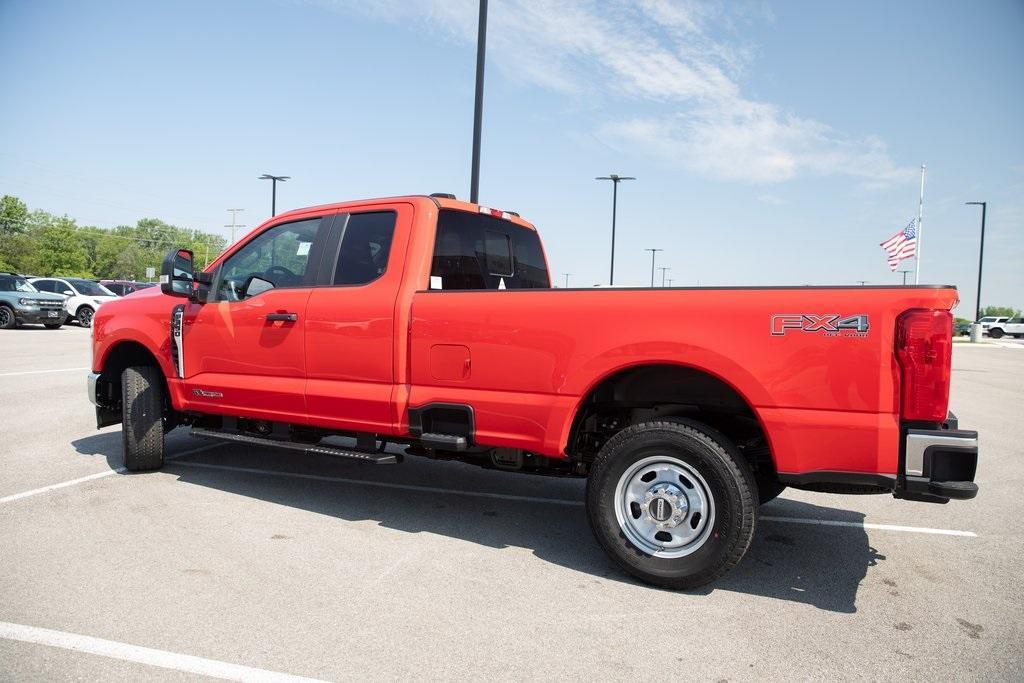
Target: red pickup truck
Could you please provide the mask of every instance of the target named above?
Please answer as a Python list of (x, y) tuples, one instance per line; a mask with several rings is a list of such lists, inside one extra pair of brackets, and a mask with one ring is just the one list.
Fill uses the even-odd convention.
[(166, 431), (187, 424), (196, 436), (383, 463), (400, 462), (399, 443), (409, 455), (464, 461), (502, 470), (587, 478), (586, 509), (595, 537), (617, 564), (643, 581), (674, 588), (696, 587), (723, 574), (740, 560), (752, 540), (760, 505), (788, 486), (828, 492), (891, 492), (898, 498), (942, 503), (976, 496), (977, 433), (960, 429), (947, 411), (951, 362), (951, 313), (958, 292), (949, 286), (553, 289), (537, 229), (516, 214), (432, 194), (314, 206), (274, 217), (227, 250), (203, 272), (194, 273), (190, 251), (171, 252), (163, 265), (161, 286), (107, 304), (95, 313), (90, 388), (99, 427), (122, 422), (125, 466), (135, 471), (161, 468)]

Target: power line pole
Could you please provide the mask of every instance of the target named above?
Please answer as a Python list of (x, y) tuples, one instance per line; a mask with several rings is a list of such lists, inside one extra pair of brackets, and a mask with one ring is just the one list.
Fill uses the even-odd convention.
[(660, 248), (645, 248), (644, 251), (650, 251), (652, 255), (651, 276), (651, 288), (655, 287), (654, 286), (655, 260), (656, 252), (664, 251)]
[(570, 275), (573, 275), (570, 273), (565, 273), (565, 288), (569, 288), (569, 279)]
[(672, 287), (673, 279), (669, 278), (667, 281), (668, 285), (666, 285), (670, 288)]
[(232, 214), (232, 223), (223, 227), (231, 227), (231, 244), (234, 244), (236, 239), (236, 227), (246, 227), (246, 224), (236, 224), (236, 216), (237, 212), (244, 211), (244, 208), (230, 208), (225, 209)]
[(482, 129), (482, 116), (485, 60), (486, 42), (487, 0), (480, 0), (479, 5), (475, 98), (471, 174), (470, 203), (478, 203), (481, 135)]
[(284, 182), (290, 178), (290, 176), (276, 176), (265, 173), (257, 179), (272, 180), (272, 217), (276, 215), (276, 186), (277, 182)]
[(614, 284), (614, 267), (615, 245), (616, 220), (617, 210), (617, 187), (620, 182), (628, 180), (635, 180), (635, 177), (620, 176), (616, 174), (611, 174), (608, 176), (594, 178), (597, 180), (608, 180), (612, 182), (613, 186), (613, 201), (612, 222), (611, 245), (610, 273), (609, 284), (610, 286)]
[(906, 286), (907, 274), (914, 271), (908, 269), (902, 269), (898, 271), (902, 274), (903, 278), (902, 286)]
[(666, 278), (666, 271), (670, 270), (672, 268), (668, 267), (659, 267), (658, 270), (660, 270), (662, 275), (662, 279), (661, 286), (665, 288)]

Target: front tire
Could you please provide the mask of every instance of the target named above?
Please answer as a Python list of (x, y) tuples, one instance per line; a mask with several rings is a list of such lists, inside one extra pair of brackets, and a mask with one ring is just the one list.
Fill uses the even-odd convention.
[(164, 405), (163, 384), (158, 368), (151, 366), (133, 366), (125, 369), (122, 375), (122, 402), (123, 418), (122, 425), (124, 464), (129, 471), (150, 471), (159, 469), (163, 466), (165, 448), (163, 410)]
[(6, 305), (0, 305), (0, 329), (13, 329), (16, 325), (16, 319), (14, 311)]
[(75, 317), (81, 327), (87, 328), (91, 326), (94, 313), (94, 311), (91, 307), (83, 305), (78, 310)]
[(689, 589), (711, 582), (735, 566), (744, 555), (754, 535), (758, 505), (757, 487), (749, 466), (734, 445), (722, 435), (702, 423), (676, 418), (630, 426), (610, 439), (597, 456), (588, 479), (586, 503), (590, 525), (600, 545), (622, 569), (645, 582), (672, 589)]

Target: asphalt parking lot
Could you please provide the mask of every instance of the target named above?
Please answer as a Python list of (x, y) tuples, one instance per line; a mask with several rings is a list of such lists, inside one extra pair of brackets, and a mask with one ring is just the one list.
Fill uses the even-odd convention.
[(680, 594), (643, 586), (613, 568), (593, 539), (583, 516), (581, 481), (515, 475), (409, 457), (399, 466), (375, 466), (195, 441), (182, 429), (171, 434), (168, 448), (177, 458), (156, 474), (121, 473), (120, 428), (96, 430), (85, 392), (90, 332), (70, 325), (58, 331), (28, 328), (0, 333), (0, 679), (125, 679), (190, 680), (208, 675), (260, 678), (285, 674), (331, 680), (420, 678), (753, 680), (768, 677), (798, 679), (1019, 679), (1024, 646), (1024, 517), (1020, 513), (1023, 450), (1019, 425), (1024, 396), (1024, 347), (956, 345), (952, 407), (965, 427), (982, 433), (979, 498), (942, 506), (898, 501), (888, 496), (838, 496), (791, 491), (764, 507), (753, 547), (738, 569), (708, 589)]

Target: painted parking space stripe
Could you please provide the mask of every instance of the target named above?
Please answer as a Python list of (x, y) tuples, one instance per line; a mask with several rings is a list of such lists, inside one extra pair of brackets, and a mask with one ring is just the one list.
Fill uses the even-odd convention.
[(83, 635), (7, 622), (0, 622), (0, 639), (42, 645), (169, 669), (221, 679), (237, 681), (270, 681), (309, 682), (318, 680), (200, 657), (144, 647)]
[(828, 520), (782, 517), (762, 515), (758, 518), (763, 521), (817, 525), (849, 527), (889, 531), (894, 531), (927, 534), (966, 537), (977, 537), (976, 533), (969, 531), (916, 527), (909, 526)]
[(27, 375), (44, 374), (70, 372), (85, 372), (90, 371), (90, 367), (76, 367), (74, 368), (68, 368), (44, 370), (23, 371), (0, 373), (0, 377), (24, 376)]
[[(580, 500), (565, 499), (474, 491), (396, 483), (371, 481), (350, 478), (278, 471), (218, 464), (182, 461), (173, 463), (177, 466), (253, 474), (274, 477), (349, 484), (369, 487), (451, 494), (472, 497), (552, 504), (558, 505), (582, 507), (586, 504)], [(975, 532), (896, 525), (785, 517), (763, 515), (758, 518), (763, 521), (857, 528), (890, 531), (968, 537), (976, 537)]]
[[(123, 473), (127, 471), (125, 467), (121, 467), (114, 469), (108, 470), (74, 479), (10, 495), (0, 498), (0, 504), (8, 503), (76, 485), (117, 474)], [(184, 451), (167, 457), (166, 460), (171, 460), (211, 449), (222, 444), (209, 444)]]

